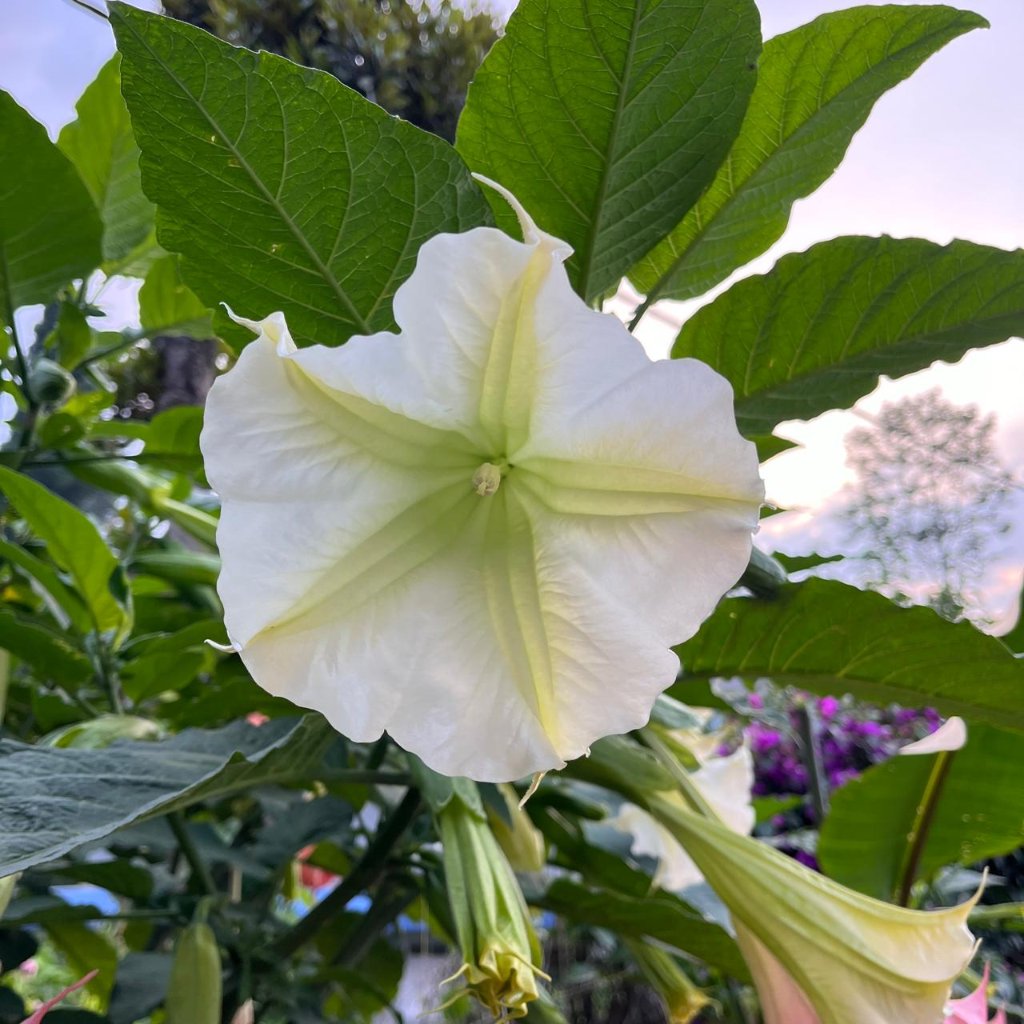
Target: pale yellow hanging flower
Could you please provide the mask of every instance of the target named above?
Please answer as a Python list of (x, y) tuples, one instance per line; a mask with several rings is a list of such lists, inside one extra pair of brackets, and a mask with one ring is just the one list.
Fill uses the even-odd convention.
[(351, 338), (343, 347), (295, 348), (281, 312), (248, 324), (259, 336), (210, 392), (202, 441), (208, 477), (223, 501), (218, 540), (224, 566), (219, 585), (229, 637), (259, 685), (324, 713), (338, 730), (358, 741), (374, 741), (384, 730), (440, 773), (503, 782), (565, 765), (600, 737), (639, 728), (679, 667), (671, 647), (691, 636), (746, 566), (763, 493), (754, 446), (736, 431), (730, 386), (707, 366), (692, 360), (652, 362), (618, 320), (588, 308), (571, 289), (562, 264), (571, 250), (541, 231), (506, 193), (519, 214), (524, 242), (487, 227), (436, 236), (421, 247), (415, 271), (396, 293), (393, 310), (401, 332)]
[(723, 825), (657, 797), (649, 805), (652, 813), (684, 846), (731, 913), (742, 952), (752, 971), (768, 1024), (935, 1024), (941, 1019), (952, 985), (971, 958), (975, 944), (965, 922), (978, 897), (954, 908), (918, 912), (861, 895), (811, 871), (763, 843), (736, 834)]

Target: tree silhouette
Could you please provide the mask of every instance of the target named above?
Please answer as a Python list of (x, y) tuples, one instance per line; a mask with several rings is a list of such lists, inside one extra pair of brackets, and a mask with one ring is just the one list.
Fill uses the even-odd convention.
[(858, 476), (850, 499), (840, 514), (866, 573), (864, 582), (893, 596), (925, 602), (950, 620), (978, 611), (974, 588), (980, 582), (1000, 537), (1010, 525), (1003, 515), (1013, 482), (1000, 463), (994, 444), (995, 417), (982, 415), (976, 407), (954, 405), (935, 390), (884, 405), (868, 426), (853, 430), (846, 437), (847, 463)]

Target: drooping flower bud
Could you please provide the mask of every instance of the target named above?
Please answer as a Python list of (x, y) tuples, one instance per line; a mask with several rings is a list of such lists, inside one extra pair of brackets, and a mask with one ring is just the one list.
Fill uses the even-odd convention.
[[(597, 779), (645, 808), (684, 848), (731, 913), (742, 949), (757, 983), (768, 1024), (934, 1024), (941, 1019), (952, 984), (971, 958), (974, 942), (965, 922), (978, 897), (956, 907), (935, 911), (919, 911), (891, 905), (852, 891), (810, 870), (766, 844), (733, 832), (711, 812), (698, 814), (679, 799), (680, 792), (652, 771), (648, 755), (639, 746), (601, 741), (582, 774)], [(637, 783), (641, 774), (654, 784)]]
[(504, 800), (506, 811), (505, 817), (490, 804), (486, 804), (486, 811), (491, 830), (513, 869), (519, 872), (534, 872), (542, 870), (546, 862), (546, 841), (522, 807), (515, 789), (507, 784), (499, 784), (497, 788)]
[(435, 815), (441, 838), (449, 902), (464, 964), (453, 978), (462, 977), (466, 988), (497, 1018), (520, 1018), (526, 1015), (528, 1005), (538, 998), (537, 975), (545, 977), (540, 970), (541, 951), (521, 889), (484, 816), (457, 796), (453, 796)]
[(670, 1024), (690, 1024), (704, 1008), (713, 1002), (685, 973), (669, 953), (649, 943), (626, 939), (625, 944), (645, 979), (664, 1002)]
[(72, 375), (61, 366), (52, 360), (41, 358), (36, 361), (29, 374), (28, 385), (29, 393), (38, 403), (60, 405), (76, 391), (76, 383)]
[(207, 923), (196, 921), (182, 932), (176, 944), (165, 1006), (166, 1024), (221, 1024), (222, 981), (220, 952), (214, 933)]

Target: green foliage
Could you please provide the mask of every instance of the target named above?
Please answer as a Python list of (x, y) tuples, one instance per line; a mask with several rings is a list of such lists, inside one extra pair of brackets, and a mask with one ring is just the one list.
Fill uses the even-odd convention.
[(0, 493), (13, 504), (38, 538), (43, 541), (57, 565), (69, 573), (88, 611), (94, 628), (99, 631), (123, 629), (129, 622), (130, 614), (124, 603), (115, 596), (114, 590), (120, 570), (117, 560), (92, 522), (79, 510), (30, 478), (0, 466)]
[(610, 930), (627, 936), (651, 938), (720, 968), (733, 977), (745, 980), (748, 974), (735, 943), (722, 927), (710, 922), (698, 911), (671, 894), (658, 892), (633, 896), (597, 888), (589, 888), (566, 879), (558, 879), (537, 899), (540, 905), (569, 919)]
[(944, 246), (918, 239), (850, 237), (820, 243), (806, 252), (784, 257), (770, 273), (741, 281), (685, 323), (672, 351), (675, 357), (691, 356), (707, 362), (730, 380), (736, 392), (737, 417), (742, 431), (763, 434), (785, 419), (809, 419), (831, 408), (846, 408), (874, 388), (880, 373), (895, 377), (924, 368), (936, 360), (956, 360), (971, 348), (994, 344), (1024, 331), (1024, 255), (960, 241)]
[[(458, 147), (473, 170), (487, 175), (515, 193), (543, 229), (570, 243), (575, 251), (567, 266), (577, 292), (591, 300), (618, 286), (621, 276), (668, 232), (704, 190), (735, 137), (753, 86), (760, 41), (754, 0), (637, 0), (606, 4), (598, 15), (585, 0), (523, 0), (510, 20), (505, 37), (492, 49), (471, 86), (458, 134)], [(496, 203), (500, 223), (509, 225), (509, 215)], [(595, 31), (593, 17), (601, 18), (601, 31)]]
[(116, 56), (103, 67), (94, 81), (83, 94), (76, 107), (78, 118), (64, 127), (58, 140), (58, 147), (72, 161), (89, 191), (103, 222), (102, 256), (106, 264), (116, 264), (124, 261), (143, 246), (153, 231), (154, 209), (143, 193), (138, 165), (139, 154), (120, 87), (120, 57)]
[(736, 142), (704, 195), (666, 239), (629, 274), (636, 287), (650, 298), (688, 298), (702, 294), (768, 248), (785, 230), (793, 203), (812, 192), (834, 172), (857, 130), (863, 125), (875, 102), (952, 39), (988, 22), (972, 13), (941, 6), (866, 6), (825, 14), (804, 26), (766, 42), (758, 70), (757, 84)]
[(1024, 794), (1019, 783), (1024, 766), (1024, 747), (1019, 734), (984, 725), (970, 726), (967, 746), (949, 754), (899, 757), (874, 767), (836, 791), (819, 839), (818, 856), (825, 872), (844, 884), (881, 899), (895, 899), (902, 883), (931, 878), (945, 865), (968, 864), (1012, 852), (1024, 843)]
[(782, 587), (772, 599), (731, 598), (723, 601), (695, 638), (677, 649), (685, 672), (676, 696), (685, 701), (687, 680), (738, 676), (753, 681), (761, 676), (822, 695), (851, 693), (864, 700), (910, 706), (934, 706), (943, 712), (1024, 732), (1024, 662), (1014, 659), (997, 639), (985, 635), (967, 622), (949, 623), (927, 608), (901, 608), (884, 597), (834, 581), (813, 579)]
[[(338, 738), (318, 715), (297, 721), (280, 718), (258, 729), (240, 721), (217, 731), (189, 730), (166, 741), (125, 743), (103, 750), (30, 747), (7, 740), (0, 741), (0, 777), (7, 798), (1, 806), (0, 871), (5, 875), (45, 862), (132, 823), (186, 807), (203, 799), (217, 799), (257, 786), (300, 781), (317, 772), (328, 750)], [(103, 780), (121, 776), (117, 786), (105, 786)]]
[[(484, 198), (455, 153), (442, 141), (391, 117), (326, 74), (304, 70), (276, 56), (236, 50), (189, 26), (114, 3), (110, 14), (122, 57), (123, 88), (141, 151), (144, 188), (160, 210), (159, 239), (164, 248), (182, 254), (181, 271), (186, 282), (210, 308), (221, 302), (254, 319), (286, 307), (296, 343), (342, 344), (351, 334), (392, 328), (391, 298), (412, 270), (419, 246), (437, 231), (460, 231), (489, 220)], [(237, 329), (230, 335), (244, 345), (248, 332)]]
[(11, 324), (14, 310), (21, 306), (48, 301), (56, 290), (73, 279), (83, 277), (99, 263), (102, 226), (92, 201), (74, 166), (49, 139), (43, 126), (30, 117), (7, 93), (0, 92), (0, 212), (0, 324)]

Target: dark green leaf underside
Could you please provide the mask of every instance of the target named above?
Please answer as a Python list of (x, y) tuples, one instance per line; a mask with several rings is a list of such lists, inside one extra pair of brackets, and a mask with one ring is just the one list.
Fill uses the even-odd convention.
[(63, 284), (87, 274), (100, 263), (101, 222), (89, 194), (71, 162), (47, 137), (46, 130), (6, 93), (0, 91), (0, 288), (0, 323), (9, 323), (14, 310), (24, 305), (49, 301)]
[(262, 784), (282, 784), (314, 775), (337, 734), (318, 716), (310, 715), (300, 720), (278, 719), (256, 728), (240, 721), (217, 731), (189, 730), (163, 743), (131, 742), (100, 750), (37, 748), (6, 740), (0, 741), (0, 877), (55, 858), (87, 842), (97, 840), (130, 823), (166, 813), (204, 799), (221, 797)]

